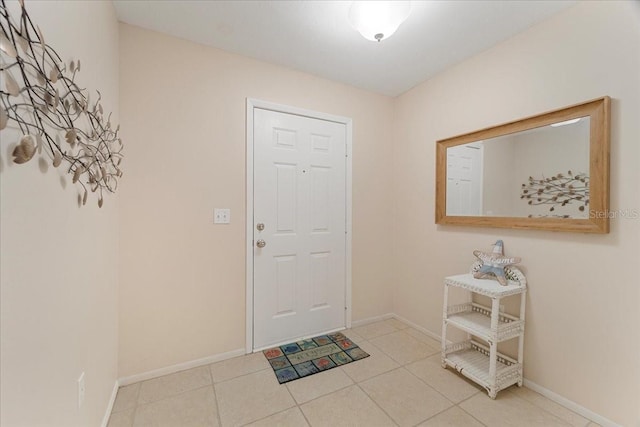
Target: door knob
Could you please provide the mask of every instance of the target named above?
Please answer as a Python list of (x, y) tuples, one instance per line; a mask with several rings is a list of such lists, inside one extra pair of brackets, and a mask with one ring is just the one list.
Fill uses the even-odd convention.
[(260, 240), (257, 240), (256, 245), (258, 248), (264, 248), (266, 246), (266, 242), (262, 239), (258, 239)]

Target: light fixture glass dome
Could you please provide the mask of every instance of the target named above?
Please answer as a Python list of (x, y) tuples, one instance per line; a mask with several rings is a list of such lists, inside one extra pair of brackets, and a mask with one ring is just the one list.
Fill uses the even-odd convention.
[(398, 29), (399, 25), (405, 21), (409, 15), (411, 10), (411, 1), (354, 1), (350, 7), (348, 17), (350, 22), (355, 29), (359, 31), (362, 36), (371, 41), (380, 41), (389, 37)]

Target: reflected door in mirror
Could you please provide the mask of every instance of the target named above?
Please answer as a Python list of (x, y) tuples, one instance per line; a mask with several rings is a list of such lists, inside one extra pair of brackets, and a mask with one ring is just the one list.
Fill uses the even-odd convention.
[(448, 215), (462, 216), (467, 215), (481, 215), (482, 211), (482, 176), (483, 152), (482, 147), (477, 144), (468, 144), (459, 146), (452, 147), (447, 150), (447, 203), (446, 210)]

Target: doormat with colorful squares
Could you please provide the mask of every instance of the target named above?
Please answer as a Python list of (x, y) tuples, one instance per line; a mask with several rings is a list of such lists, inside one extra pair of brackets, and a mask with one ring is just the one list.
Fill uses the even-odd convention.
[(343, 334), (338, 332), (291, 343), (262, 351), (270, 363), (280, 384), (301, 378), (361, 359), (369, 357), (369, 354), (365, 352)]

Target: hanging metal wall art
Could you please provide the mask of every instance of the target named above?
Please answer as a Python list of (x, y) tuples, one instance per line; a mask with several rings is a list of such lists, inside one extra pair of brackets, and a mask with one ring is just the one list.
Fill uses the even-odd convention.
[(83, 188), (82, 205), (86, 204), (89, 191), (97, 193), (99, 208), (103, 205), (103, 192), (115, 192), (122, 171), (119, 167), (122, 160), (122, 142), (119, 136), (119, 125), (114, 128), (111, 122), (111, 113), (105, 116), (99, 90), (95, 101), (91, 101), (89, 93), (76, 84), (75, 79), (81, 68), (80, 60), (63, 61), (58, 53), (46, 43), (40, 28), (34, 25), (25, 8), (23, 0), (19, 1), (21, 15), (17, 23), (12, 19), (4, 0), (0, 0), (0, 80), (5, 83), (0, 86), (0, 131), (4, 130), (10, 123), (18, 127), (22, 135), (12, 154), (14, 162), (18, 164), (26, 163), (38, 153), (49, 157), (54, 167), (64, 167), (72, 177), (72, 182)]
[[(575, 203), (579, 204), (578, 209), (582, 213), (589, 205), (589, 176), (584, 173), (573, 173), (570, 169), (566, 175), (560, 173), (550, 178), (535, 179), (530, 176), (528, 182), (521, 185), (521, 192), (520, 199), (527, 201), (528, 205), (534, 206), (539, 205), (551, 205), (548, 212), (553, 212), (558, 208)], [(563, 218), (570, 218), (570, 215), (554, 215)]]

